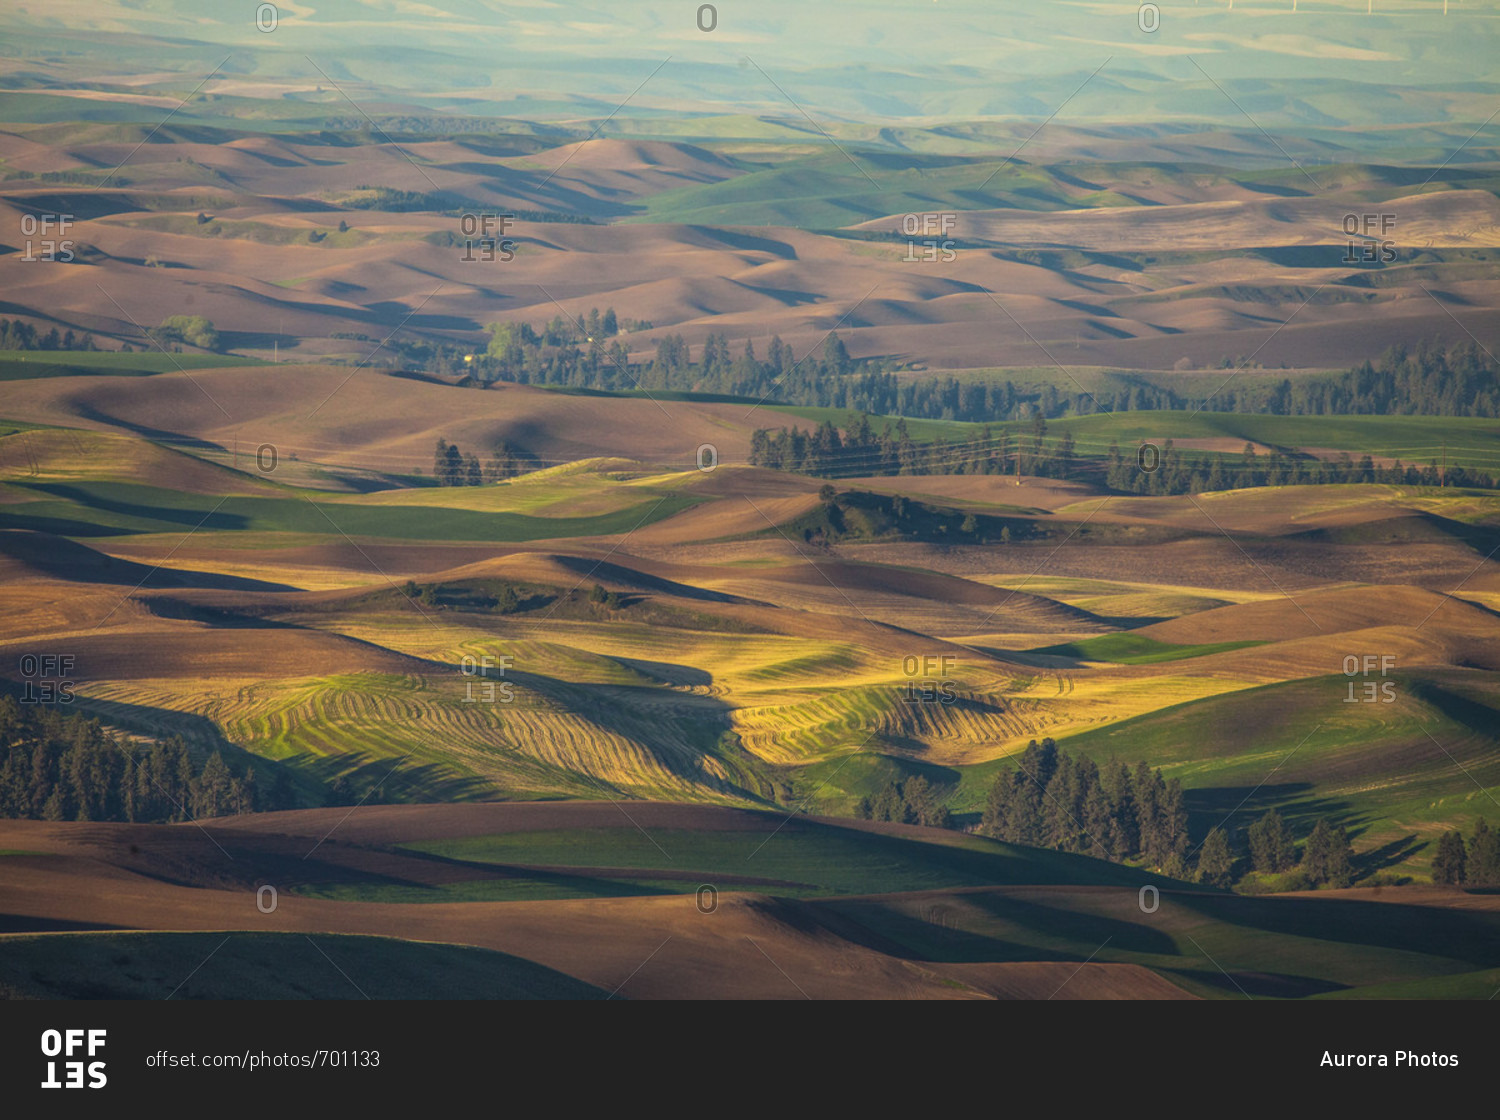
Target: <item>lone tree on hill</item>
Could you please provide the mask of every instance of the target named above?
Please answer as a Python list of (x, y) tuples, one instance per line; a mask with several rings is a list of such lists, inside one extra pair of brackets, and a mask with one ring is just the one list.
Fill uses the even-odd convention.
[(193, 316), (177, 315), (168, 317), (156, 333), (166, 340), (179, 342), (210, 351), (217, 350), (220, 344), (220, 336), (213, 323), (204, 316)]
[(620, 608), (623, 602), (622, 595), (618, 592), (608, 591), (600, 584), (595, 583), (590, 591), (588, 598), (591, 603), (597, 606), (601, 606), (608, 610), (616, 610)]

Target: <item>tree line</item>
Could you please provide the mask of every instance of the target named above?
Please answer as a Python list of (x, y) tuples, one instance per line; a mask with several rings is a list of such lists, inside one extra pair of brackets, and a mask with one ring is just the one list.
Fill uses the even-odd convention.
[(852, 427), (843, 432), (827, 420), (805, 432), (799, 427), (757, 430), (752, 436), (748, 463), (780, 470), (838, 477), (865, 475), (1006, 474), (1069, 478), (1088, 465), (1080, 459), (1074, 437), (1068, 432), (1050, 442), (1046, 437), (1047, 423), (1040, 417), (1033, 418), (1028, 432), (1015, 435), (1003, 429), (998, 432), (986, 425), (967, 440), (918, 442), (911, 437), (905, 418), (885, 422), (879, 434), (875, 433), (870, 415), (862, 414)]
[[(95, 352), (101, 351), (91, 333), (76, 334), (71, 329), (61, 334), (55, 326), (45, 333), (40, 332), (31, 324), (19, 319), (0, 320), (0, 350)], [(148, 340), (166, 349), (175, 346), (178, 350), (184, 344), (211, 351), (220, 348), (221, 337), (212, 321), (202, 316), (174, 315), (166, 318), (160, 327), (147, 330)], [(121, 347), (121, 352), (134, 352), (128, 344)]]
[(904, 417), (874, 433), (871, 416), (863, 415), (846, 431), (827, 421), (804, 432), (799, 426), (757, 430), (752, 436), (748, 462), (753, 465), (826, 477), (964, 474), (1005, 475), (1089, 480), (1122, 494), (1173, 495), (1269, 486), (1380, 483), (1396, 485), (1495, 489), (1498, 482), (1490, 473), (1431, 461), (1425, 467), (1399, 461), (1379, 466), (1368, 453), (1356, 461), (1347, 451), (1332, 459), (1273, 451), (1261, 455), (1249, 442), (1239, 455), (1211, 452), (1185, 453), (1168, 439), (1145, 460), (1140, 452), (1126, 456), (1115, 441), (1104, 456), (1081, 453), (1070, 431), (1049, 439), (1046, 419), (1035, 417), (1024, 432), (1014, 433), (985, 426), (966, 439), (919, 442), (911, 439)]
[[(1017, 386), (1013, 381), (898, 376), (894, 362), (881, 358), (853, 359), (838, 334), (830, 334), (817, 352), (798, 357), (778, 336), (772, 339), (763, 360), (747, 340), (736, 355), (726, 334), (709, 334), (695, 357), (682, 335), (662, 335), (651, 361), (632, 363), (619, 333), (652, 329), (652, 323), (619, 318), (613, 308), (572, 319), (558, 316), (538, 329), (525, 322), (489, 324), (490, 342), (483, 353), (467, 354), (463, 345), (421, 340), (391, 341), (403, 364), (446, 374), (464, 374), (481, 383), (495, 380), (616, 391), (641, 389), (741, 396), (780, 403), (922, 419), (991, 423), (1146, 410), (1184, 410), (1283, 415), (1422, 415), (1494, 418), (1500, 415), (1500, 362), (1470, 339), (1448, 347), (1433, 339), (1389, 348), (1379, 358), (1334, 376), (1286, 378), (1272, 385), (1224, 383), (1206, 396), (1185, 395), (1125, 373), (1124, 383), (1095, 391), (1061, 392), (1055, 385)], [(43, 336), (17, 319), (0, 328), (0, 349), (87, 349), (94, 344), (86, 334), (72, 346), (54, 329)], [(186, 327), (170, 320), (155, 332), (207, 349), (217, 348), (219, 338), (211, 323)]]
[(276, 778), (265, 784), (252, 766), (235, 773), (219, 751), (197, 760), (179, 737), (143, 747), (125, 744), (104, 729), (98, 721), (18, 703), (13, 696), (0, 697), (0, 741), (6, 744), (0, 767), (0, 817), (47, 820), (176, 822), (294, 806), (293, 789), (281, 770), (270, 763)]
[(1137, 861), (1175, 879), (1191, 878), (1217, 888), (1230, 888), (1249, 870), (1270, 874), (1298, 871), (1301, 879), (1291, 885), (1348, 887), (1356, 877), (1353, 852), (1346, 830), (1322, 817), (1314, 824), (1299, 855), (1296, 839), (1277, 810), (1270, 810), (1246, 830), (1248, 853), (1239, 852), (1229, 832), (1220, 825), (1209, 830), (1195, 850), (1192, 844), (1184, 792), (1179, 778), (1166, 779), (1143, 760), (1133, 768), (1112, 756), (1103, 766), (1084, 756), (1069, 754), (1049, 738), (1029, 743), (1015, 766), (998, 774), (989, 790), (979, 827), (980, 833), (1005, 842), (1083, 854), (1116, 862)]
[[(1470, 339), (1449, 347), (1435, 340), (1388, 348), (1380, 357), (1338, 375), (1220, 386), (1206, 396), (1185, 395), (1125, 373), (1125, 383), (1095, 391), (1061, 392), (1055, 385), (1019, 386), (1012, 381), (899, 376), (892, 361), (880, 358), (853, 359), (838, 334), (830, 334), (817, 352), (798, 356), (777, 336), (762, 359), (748, 340), (736, 351), (723, 333), (709, 334), (695, 356), (681, 335), (659, 337), (653, 359), (634, 364), (606, 320), (615, 318), (612, 309), (595, 320), (595, 311), (577, 321), (558, 317), (538, 330), (527, 323), (492, 323), (489, 349), (472, 364), (475, 378), (609, 390), (669, 390), (763, 398), (781, 403), (923, 419), (986, 423), (1145, 410), (1194, 410), (1282, 415), (1389, 415), (1500, 416), (1500, 364)], [(618, 320), (620, 330), (649, 329), (651, 324)]]
[(19, 319), (0, 319), (0, 350), (31, 350), (96, 352), (98, 348), (91, 333), (76, 335), (71, 329), (61, 334), (55, 326), (45, 333), (41, 333), (31, 324)]
[(1169, 439), (1159, 448), (1150, 471), (1143, 469), (1139, 453), (1127, 457), (1113, 442), (1102, 466), (1105, 484), (1116, 492), (1153, 495), (1173, 495), (1241, 488), (1336, 484), (1373, 484), (1496, 489), (1496, 479), (1486, 472), (1431, 461), (1424, 467), (1398, 460), (1388, 465), (1378, 465), (1368, 453), (1356, 461), (1347, 451), (1330, 460), (1310, 455), (1288, 454), (1275, 449), (1264, 455), (1257, 453), (1253, 444), (1247, 443), (1239, 456), (1204, 452), (1200, 454), (1182, 453)]

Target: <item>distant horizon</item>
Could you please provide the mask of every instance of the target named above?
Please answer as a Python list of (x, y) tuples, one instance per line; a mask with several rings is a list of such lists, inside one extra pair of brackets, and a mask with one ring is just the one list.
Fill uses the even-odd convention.
[(1035, 8), (946, 1), (918, 9), (886, 0), (871, 4), (682, 5), (633, 0), (596, 11), (537, 3), (519, 8), (469, 0), (392, 15), (363, 0), (337, 0), (312, 6), (264, 3), (229, 18), (176, 0), (142, 11), (91, 0), (62, 6), (67, 28), (52, 14), (7, 13), (11, 60), (4, 77), (13, 95), (69, 86), (159, 93), (212, 74), (202, 93), (303, 100), (348, 84), (384, 108), (548, 122), (669, 115), (806, 114), (810, 122), (1037, 120), (1199, 122), (1227, 127), (1386, 127), (1420, 121), (1485, 121), (1500, 91), (1491, 70), (1500, 6), (1453, 5), (1445, 18), (1442, 0), (1408, 0), (1365, 11), (1367, 0), (1272, 4), (1090, 3), (1073, 0)]

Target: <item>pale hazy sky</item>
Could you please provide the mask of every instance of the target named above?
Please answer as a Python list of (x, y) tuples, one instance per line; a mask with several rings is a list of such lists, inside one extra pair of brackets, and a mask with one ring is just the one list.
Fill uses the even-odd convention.
[[(1172, 83), (1235, 82), (1238, 99), (1259, 97), (1254, 113), (1332, 125), (1364, 113), (1362, 124), (1403, 123), (1407, 109), (1393, 91), (1483, 83), (1450, 119), (1485, 119), (1484, 95), (1495, 87), (1500, 0), (1453, 0), (1445, 18), (1443, 0), (1373, 0), (1321, 0), (1276, 0), (1163, 0), (1145, 4), (1123, 0), (725, 0), (707, 6), (695, 0), (518, 0), (285, 0), (203, 4), (202, 0), (50, 0), (0, 12), (0, 36), (25, 50), (39, 35), (97, 31), (125, 36), (154, 63), (189, 74), (213, 49), (237, 52), (224, 72), (259, 77), (313, 74), (308, 57), (335, 77), (430, 98), (450, 93), (496, 100), (532, 95), (539, 105), (580, 95), (614, 105), (659, 63), (671, 59), (633, 104), (643, 111), (670, 111), (673, 105), (758, 112), (788, 100), (766, 78), (811, 111), (863, 118), (1046, 116), (1093, 70), (1105, 69), (1070, 109), (1092, 119), (1108, 112), (1112, 99), (1137, 115), (1171, 107)], [(1375, 96), (1351, 95), (1339, 104), (1326, 86), (1330, 82), (1376, 88)], [(199, 57), (176, 46), (153, 48), (143, 36), (204, 44)], [(1307, 82), (1323, 83), (1319, 100), (1288, 106)], [(1416, 119), (1435, 111), (1421, 98)], [(275, 30), (256, 30), (257, 14)]]

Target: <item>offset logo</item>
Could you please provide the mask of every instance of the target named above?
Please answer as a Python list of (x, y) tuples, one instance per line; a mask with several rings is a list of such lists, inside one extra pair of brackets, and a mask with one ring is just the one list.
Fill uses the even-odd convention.
[(1347, 265), (1360, 264), (1391, 264), (1399, 258), (1399, 252), (1394, 241), (1387, 236), (1396, 225), (1396, 215), (1388, 213), (1373, 214), (1345, 214), (1343, 221), (1343, 231), (1348, 239), (1342, 263)]
[[(460, 226), (464, 239), (464, 255), (459, 259), (466, 263), (477, 261), (508, 263), (515, 258), (516, 242), (506, 236), (514, 219), (514, 215), (503, 215), (483, 213), (464, 213), (461, 218)], [(479, 254), (474, 254), (477, 246)]]
[(22, 680), (22, 691), (20, 702), (24, 704), (68, 704), (74, 701), (74, 683), (71, 678), (76, 658), (70, 654), (25, 654), (19, 660), (19, 668)]
[[(71, 263), (75, 258), (74, 248), (75, 242), (67, 237), (74, 220), (71, 214), (22, 214), (21, 219), (21, 232), (26, 237), (25, 252), (19, 259), (26, 262), (43, 261), (53, 261), (61, 263)], [(39, 240), (33, 240), (37, 234), (43, 235)]]
[(903, 658), (902, 670), (905, 677), (903, 701), (908, 703), (935, 702), (952, 705), (957, 699), (957, 682), (950, 678), (957, 658), (949, 654), (929, 655), (908, 655)]
[(64, 1030), (48, 1029), (41, 1034), (41, 1051), (46, 1059), (46, 1078), (40, 1083), (43, 1089), (99, 1089), (107, 1085), (106, 1064), (104, 1060), (95, 1060), (106, 1044), (106, 1029), (70, 1029)]
[[(1395, 682), (1387, 678), (1395, 668), (1396, 659), (1392, 654), (1378, 655), (1368, 654), (1361, 656), (1350, 654), (1343, 659), (1343, 671), (1347, 681), (1347, 694), (1343, 701), (1347, 703), (1394, 703), (1398, 697)], [(1380, 680), (1372, 677), (1378, 662)], [(1357, 682), (1362, 682), (1362, 686), (1356, 691)]]
[(902, 217), (901, 231), (908, 240), (908, 251), (902, 262), (908, 263), (921, 261), (949, 263), (956, 259), (957, 253), (954, 242), (950, 236), (956, 225), (957, 213), (909, 213)]
[(501, 681), (498, 686), (492, 678), (492, 671), (498, 671), (498, 676), (504, 678), (514, 659), (508, 655), (493, 655), (486, 653), (478, 657), (465, 654), (461, 660), (461, 672), (465, 680), (464, 703), (511, 703), (514, 698), (514, 688), (510, 681)]

